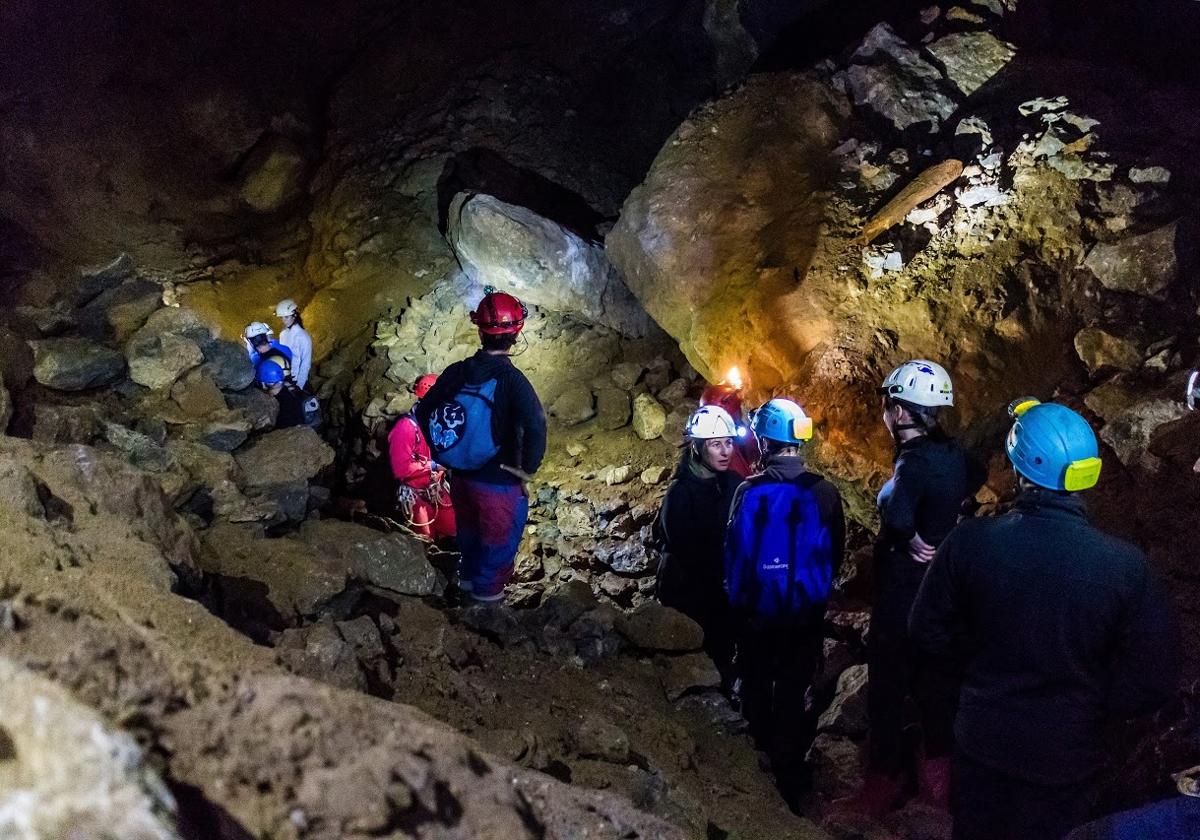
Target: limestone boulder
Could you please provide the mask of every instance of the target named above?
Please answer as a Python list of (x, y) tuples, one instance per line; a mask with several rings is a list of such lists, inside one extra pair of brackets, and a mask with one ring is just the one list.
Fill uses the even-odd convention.
[(172, 401), (189, 417), (200, 419), (228, 411), (228, 407), (221, 391), (212, 377), (205, 368), (196, 368), (172, 385), (170, 390)]
[(324, 555), (305, 542), (291, 537), (275, 539), (266, 538), (259, 527), (219, 523), (204, 533), (198, 561), (204, 572), (220, 580), (223, 608), (233, 621), (252, 633), (260, 627), (279, 629), (302, 620), (311, 620), (332, 610), (333, 601), (347, 589), (348, 573), (343, 558)]
[(639, 394), (633, 399), (632, 420), (632, 427), (637, 436), (643, 440), (652, 440), (662, 436), (666, 426), (667, 413), (661, 404), (652, 396), (648, 394)]
[(333, 520), (317, 520), (306, 523), (300, 533), (300, 538), (318, 554), (341, 562), (352, 577), (377, 588), (404, 595), (421, 596), (433, 594), (438, 589), (438, 575), (428, 560), (424, 545), (420, 540), (402, 533), (384, 533), (358, 524)]
[(1111, 242), (1101, 242), (1093, 247), (1084, 262), (1084, 267), (1091, 271), (1105, 288), (1117, 291), (1130, 292), (1152, 298), (1161, 298), (1176, 278), (1178, 270), (1176, 247), (1177, 223), (1173, 222), (1149, 232)]
[(237, 392), (226, 394), (226, 402), (231, 408), (250, 424), (250, 428), (256, 431), (272, 429), (276, 422), (279, 410), (279, 403), (275, 398), (258, 388), (248, 388)]
[(596, 391), (596, 409), (597, 423), (602, 429), (611, 430), (622, 428), (629, 423), (631, 415), (631, 401), (627, 391), (610, 387), (602, 387)]
[(712, 660), (705, 653), (692, 653), (667, 659), (662, 675), (663, 687), (668, 700), (673, 702), (690, 693), (714, 690), (720, 687), (721, 675)]
[(335, 456), (334, 450), (327, 444), (308, 426), (300, 426), (269, 432), (235, 455), (248, 487), (259, 487), (305, 481), (313, 478), (333, 463)]
[(219, 388), (224, 391), (239, 391), (248, 387), (253, 383), (255, 374), (244, 347), (231, 341), (219, 340), (211, 343), (204, 348), (205, 363), (203, 367)]
[(565, 391), (549, 406), (548, 413), (566, 425), (575, 425), (591, 419), (596, 413), (592, 391), (585, 386), (576, 386)]
[(865, 736), (868, 727), (866, 703), (868, 678), (867, 665), (851, 665), (838, 677), (835, 699), (821, 715), (818, 722), (818, 731), (856, 737)]
[(1188, 414), (1186, 407), (1178, 401), (1163, 399), (1148, 399), (1139, 401), (1123, 410), (1110, 415), (1109, 421), (1100, 429), (1099, 436), (1116, 453), (1119, 460), (1126, 466), (1141, 465), (1151, 469), (1157, 465), (1158, 458), (1150, 452), (1151, 439), (1160, 428), (1183, 418)]
[(162, 306), (162, 286), (146, 280), (131, 280), (111, 289), (107, 289), (77, 312), (76, 317), (81, 331), (89, 337), (100, 341), (109, 340), (123, 342), (144, 325), (152, 313)]
[[(805, 285), (797, 286), (792, 267), (809, 265), (824, 211), (814, 196), (838, 136), (837, 109), (832, 92), (796, 74), (754, 75), (738, 92), (699, 109), (688, 118), (662, 148), (644, 182), (632, 192), (622, 208), (620, 219), (606, 240), (607, 253), (655, 321), (677, 340), (691, 365), (712, 382), (729, 366), (755, 347), (764, 368), (786, 371), (831, 332), (825, 313), (806, 299)], [(619, 387), (640, 376), (645, 367), (630, 363), (629, 375), (614, 369), (613, 376)], [(776, 230), (788, 230), (788, 236), (775, 236)]]
[(703, 642), (703, 632), (699, 625), (683, 613), (654, 601), (647, 601), (628, 613), (622, 613), (616, 623), (616, 630), (634, 647), (650, 650), (669, 652), (685, 652), (698, 650)]
[(4, 657), (0, 661), (0, 760), (0, 836), (14, 840), (78, 837), (121, 837), (130, 840), (177, 840), (174, 799), (132, 736), (116, 729), (98, 713), (72, 698), (64, 688)]
[(1076, 334), (1074, 344), (1078, 357), (1092, 375), (1101, 375), (1107, 372), (1133, 370), (1141, 364), (1142, 354), (1136, 343), (1131, 340), (1114, 335), (1100, 328), (1088, 327)]
[(54, 338), (30, 342), (33, 353), (33, 375), (37, 383), (56, 390), (78, 391), (101, 387), (112, 383), (120, 377), (125, 368), (125, 360), (121, 353), (98, 343), (82, 338)]
[(1012, 59), (1016, 53), (1016, 48), (985, 31), (953, 32), (929, 44), (926, 49), (944, 70), (947, 77), (964, 96), (970, 96), (1001, 71)]
[(200, 346), (188, 337), (171, 333), (136, 335), (126, 347), (130, 378), (136, 383), (155, 390), (169, 389), (183, 374), (201, 364), (204, 358)]
[(871, 30), (853, 55), (852, 63), (844, 72), (845, 83), (856, 105), (865, 107), (889, 122), (900, 132), (914, 126), (928, 126), (929, 131), (935, 131), (956, 110), (957, 104), (946, 92), (942, 74), (886, 24), (880, 24)]
[(650, 319), (613, 268), (601, 246), (582, 240), (578, 235), (524, 207), (509, 204), (488, 195), (459, 194), (452, 202), (449, 213), (449, 240), (468, 275), (480, 285), (490, 285), (512, 293), (527, 302), (558, 312), (571, 312), (634, 337), (646, 335)]

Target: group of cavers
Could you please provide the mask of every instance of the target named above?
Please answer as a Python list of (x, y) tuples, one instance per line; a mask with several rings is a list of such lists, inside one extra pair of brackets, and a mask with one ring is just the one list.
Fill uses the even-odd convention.
[[(894, 471), (877, 496), (880, 529), (871, 560), (872, 599), (867, 644), (868, 767), (860, 789), (833, 804), (833, 811), (881, 818), (913, 797), (951, 812), (955, 840), (1161, 840), (1200, 836), (1200, 798), (1180, 797), (1092, 822), (1105, 766), (1103, 730), (1109, 721), (1152, 713), (1173, 697), (1179, 674), (1179, 642), (1171, 606), (1140, 550), (1091, 526), (1080, 493), (1096, 485), (1101, 467), (1097, 438), (1084, 418), (1064, 405), (1023, 398), (1012, 402), (1005, 448), (1018, 480), (1018, 495), (1005, 515), (971, 518), (972, 500), (987, 475), (943, 430), (938, 414), (955, 403), (952, 381), (944, 367), (926, 360), (911, 360), (892, 371), (878, 388), (883, 423), (894, 441)], [(824, 616), (845, 549), (845, 524), (839, 491), (804, 466), (803, 448), (812, 435), (812, 421), (792, 399), (773, 398), (745, 419), (737, 390), (719, 385), (708, 388), (686, 431), (688, 446), (657, 520), (664, 552), (658, 575), (658, 598), (693, 617), (705, 629), (705, 642), (789, 800), (803, 789), (804, 757), (813, 735), (811, 682), (823, 664)], [(1190, 405), (1199, 388), (1195, 373), (1187, 388)]]
[[(951, 377), (938, 363), (914, 359), (895, 369), (879, 387), (883, 422), (895, 443), (894, 469), (877, 498), (880, 526), (871, 568), (873, 594), (867, 645), (868, 770), (861, 788), (833, 807), (879, 818), (914, 796), (951, 811), (955, 840), (1146, 840), (1200, 836), (1200, 799), (1180, 798), (1089, 824), (1104, 766), (1103, 730), (1109, 720), (1152, 713), (1174, 695), (1180, 654), (1171, 606), (1140, 550), (1091, 526), (1079, 494), (1097, 484), (1101, 464), (1096, 436), (1084, 418), (1066, 406), (1027, 398), (1014, 401), (1005, 449), (1018, 477), (1018, 496), (1004, 515), (973, 518), (968, 513), (986, 474), (943, 429), (938, 414), (955, 403)], [(841, 497), (834, 485), (806, 468), (803, 454), (814, 424), (795, 400), (776, 396), (746, 416), (738, 389), (722, 383), (706, 389), (684, 432), (684, 450), (653, 529), (661, 552), (656, 597), (694, 619), (704, 629), (704, 644), (789, 800), (803, 789), (805, 755), (813, 737), (812, 682), (823, 666), (826, 611), (845, 553), (846, 529)], [(437, 542), (453, 540), (460, 555), (456, 586), (463, 600), (481, 604), (502, 602), (528, 515), (527, 483), (539, 467), (546, 449), (546, 418), (534, 389), (511, 359), (529, 311), (513, 295), (488, 289), (470, 318), (479, 331), (480, 351), (414, 383), (415, 404), (389, 433), (389, 453), (400, 509), (412, 531)], [(292, 303), (285, 300), (278, 311), (287, 328), (276, 343), (267, 332), (246, 335), (264, 388), (303, 391), (312, 349)], [(273, 357), (286, 348), (288, 366)]]

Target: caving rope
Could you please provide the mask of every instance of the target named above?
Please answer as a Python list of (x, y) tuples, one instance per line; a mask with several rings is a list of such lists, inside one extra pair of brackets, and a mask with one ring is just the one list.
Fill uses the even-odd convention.
[[(396, 497), (398, 510), (403, 516), (405, 525), (410, 529), (426, 528), (431, 526), (442, 508), (450, 506), (449, 488), (446, 470), (442, 470), (433, 475), (430, 484), (423, 488), (416, 488), (402, 482), (398, 485)], [(416, 507), (419, 500), (427, 502), (432, 510), (428, 521), (422, 522), (416, 521)]]

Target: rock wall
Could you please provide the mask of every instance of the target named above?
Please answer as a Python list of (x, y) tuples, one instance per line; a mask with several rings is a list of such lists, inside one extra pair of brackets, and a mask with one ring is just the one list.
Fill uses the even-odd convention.
[[(1155, 129), (1144, 128), (1140, 154), (1129, 153), (1133, 131), (1112, 102), (1082, 93), (1101, 70), (1075, 66), (1056, 75), (1042, 59), (1027, 60), (988, 30), (995, 16), (928, 15), (922, 47), (881, 24), (839, 63), (825, 62), (805, 73), (753, 76), (743, 87), (695, 111), (664, 146), (642, 185), (632, 192), (606, 245), (610, 257), (659, 323), (679, 342), (690, 362), (712, 381), (733, 363), (749, 374), (750, 394), (791, 393), (819, 420), (814, 458), (852, 491), (857, 516), (869, 522), (873, 504), (863, 492), (886, 474), (890, 445), (879, 421), (873, 389), (893, 365), (913, 356), (939, 359), (954, 372), (957, 394), (956, 427), (993, 452), (1006, 419), (1002, 407), (1016, 394), (1056, 396), (1082, 406), (1083, 394), (1117, 371), (1135, 371), (1141, 395), (1173, 392), (1193, 351), (1181, 338), (1194, 334), (1194, 296), (1176, 262), (1193, 260), (1195, 239), (1181, 239), (1191, 176), (1173, 194), (1166, 168), (1146, 165), (1156, 147), (1165, 160), (1177, 159), (1172, 141), (1151, 144)], [(1128, 417), (1103, 435), (1111, 444), (1129, 428), (1142, 446), (1152, 433)], [(1177, 395), (1174, 410), (1149, 411), (1159, 425), (1179, 415)], [(1128, 463), (1130, 447), (1120, 444), (1117, 460)], [(1077, 111), (1093, 104), (1104, 121)], [(1081, 106), (1057, 90), (1079, 91)]]

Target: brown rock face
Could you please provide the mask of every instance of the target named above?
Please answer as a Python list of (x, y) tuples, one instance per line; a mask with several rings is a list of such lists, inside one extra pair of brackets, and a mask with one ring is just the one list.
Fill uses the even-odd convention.
[(690, 362), (711, 380), (753, 346), (756, 374), (775, 383), (785, 380), (795, 368), (795, 361), (827, 338), (833, 328), (818, 306), (805, 277), (815, 249), (826, 198), (822, 193), (832, 166), (830, 154), (838, 136), (837, 105), (825, 88), (799, 75), (755, 76), (738, 94), (703, 107), (683, 124), (659, 154), (645, 182), (632, 192), (607, 243), (609, 253), (653, 318), (679, 342)]

